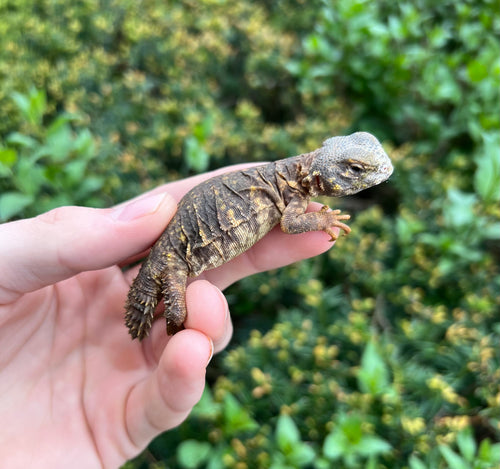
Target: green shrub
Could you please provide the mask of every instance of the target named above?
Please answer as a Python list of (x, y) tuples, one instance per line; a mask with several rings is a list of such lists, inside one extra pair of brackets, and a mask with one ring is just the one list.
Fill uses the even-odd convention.
[(16, 93), (13, 97), (25, 121), (23, 132), (13, 132), (8, 135), (4, 144), (0, 141), (0, 223), (16, 216), (31, 216), (61, 205), (81, 204), (102, 206), (107, 201), (97, 194), (103, 187), (103, 177), (95, 174), (91, 165), (96, 155), (95, 139), (88, 129), (74, 130), (71, 124), (82, 119), (77, 115), (64, 113), (58, 115), (46, 126), (41, 125), (46, 109), (46, 96), (44, 92), (31, 89), (28, 95)]
[(342, 0), (334, 2), (325, 0), (319, 19), (313, 31), (305, 37), (301, 52), (289, 67), (301, 80), (302, 93), (319, 97), (338, 89), (356, 102), (355, 126), (371, 128), (397, 142), (417, 141), (420, 149), (444, 156), (456, 145), (469, 150), (481, 142), (484, 132), (497, 131), (500, 126), (500, 46), (498, 38), (500, 26), (496, 13), (500, 5), (498, 1), (485, 0), (477, 2), (435, 2), (428, 0), (394, 2), (383, 0), (372, 2), (365, 0)]
[(113, 166), (103, 168), (119, 177), (122, 185), (112, 184), (114, 198), (120, 200), (162, 181), (227, 163), (283, 157), (309, 149), (327, 136), (339, 133), (347, 123), (346, 111), (332, 99), (327, 115), (315, 115), (314, 109), (301, 105), (294, 78), (285, 68), (297, 44), (296, 35), (273, 29), (264, 9), (250, 2), (205, 1), (201, 2), (95, 2), (90, 0), (69, 4), (61, 0), (43, 3), (25, 0), (0, 7), (4, 32), (0, 37), (0, 75), (5, 78), (0, 85), (0, 106), (7, 119), (0, 122), (0, 135), (16, 131), (21, 122), (11, 98), (14, 92), (26, 93), (32, 85), (47, 91), (47, 119), (53, 118), (62, 109), (85, 117), (89, 129), (102, 142), (97, 151), (97, 160), (113, 155)]

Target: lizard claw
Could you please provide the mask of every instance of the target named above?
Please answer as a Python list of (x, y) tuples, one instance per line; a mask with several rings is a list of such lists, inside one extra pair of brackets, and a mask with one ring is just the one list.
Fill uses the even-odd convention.
[(331, 236), (329, 242), (333, 242), (337, 240), (338, 236), (338, 235), (332, 228), (328, 228), (323, 231), (325, 232)]

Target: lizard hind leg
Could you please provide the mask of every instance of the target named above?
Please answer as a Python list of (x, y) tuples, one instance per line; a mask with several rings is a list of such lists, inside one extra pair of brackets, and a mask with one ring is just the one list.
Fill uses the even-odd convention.
[(147, 277), (139, 272), (129, 291), (125, 307), (125, 322), (133, 339), (137, 338), (141, 340), (149, 335), (157, 305), (161, 297), (161, 288), (154, 280)]
[(186, 270), (175, 268), (177, 269), (168, 269), (164, 276), (163, 287), (163, 294), (165, 305), (165, 313), (167, 334), (171, 336), (185, 328), (183, 325), (187, 315), (186, 298), (186, 284), (188, 273)]

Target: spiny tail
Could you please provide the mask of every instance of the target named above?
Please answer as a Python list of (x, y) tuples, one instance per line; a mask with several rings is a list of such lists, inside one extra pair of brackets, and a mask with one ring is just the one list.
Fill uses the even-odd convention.
[(156, 307), (162, 295), (160, 286), (145, 272), (147, 268), (144, 264), (138, 275), (132, 284), (129, 291), (125, 307), (125, 322), (133, 339), (137, 338), (140, 340), (148, 336), (153, 322)]

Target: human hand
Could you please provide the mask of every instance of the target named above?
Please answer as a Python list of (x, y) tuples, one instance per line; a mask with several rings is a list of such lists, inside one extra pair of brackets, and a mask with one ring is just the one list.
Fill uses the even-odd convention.
[(206, 272), (188, 286), (186, 295), (188, 310), (186, 329), (171, 337), (166, 337), (164, 320), (154, 324), (149, 338), (141, 342), (131, 340), (123, 321), (123, 309), (128, 288), (138, 269), (122, 269), (156, 240), (175, 211), (176, 203), (188, 189), (211, 175), (204, 175), (165, 185), (131, 201), (110, 209), (94, 209), (79, 207), (63, 207), (34, 218), (0, 225), (0, 418), (0, 456), (3, 467), (52, 467), (115, 468), (136, 455), (158, 434), (181, 423), (201, 396), (205, 382), (205, 370), (213, 352), (222, 349), (229, 341), (232, 330), (226, 301), (219, 290), (247, 275), (285, 265), (323, 252), (331, 246), (326, 235), (322, 232), (286, 235), (276, 228), (243, 255), (218, 268)]

